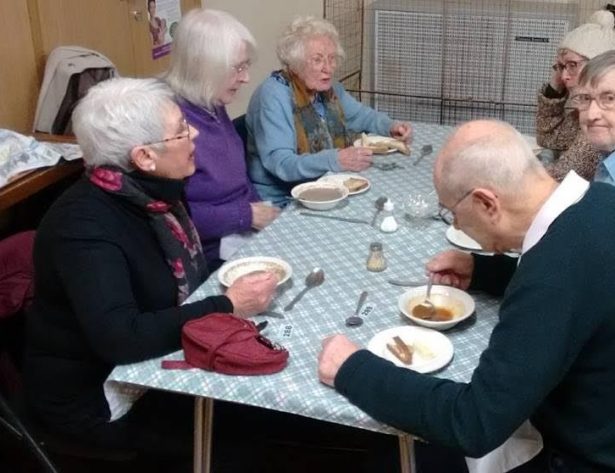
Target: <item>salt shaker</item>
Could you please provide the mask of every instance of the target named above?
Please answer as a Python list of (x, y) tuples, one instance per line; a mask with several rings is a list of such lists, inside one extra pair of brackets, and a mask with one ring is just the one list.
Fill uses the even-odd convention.
[(383, 207), (384, 216), (381, 223), (380, 228), (381, 232), (390, 233), (394, 232), (398, 230), (399, 226), (393, 214), (394, 206), (393, 202), (391, 200), (387, 200)]
[(383, 252), (383, 245), (379, 242), (371, 242), (370, 245), (370, 250), (366, 265), (368, 270), (374, 272), (380, 272), (385, 270), (387, 266), (387, 262)]

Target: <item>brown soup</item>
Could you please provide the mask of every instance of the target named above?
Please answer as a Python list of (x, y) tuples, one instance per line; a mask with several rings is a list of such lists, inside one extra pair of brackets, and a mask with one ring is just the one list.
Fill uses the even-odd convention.
[(412, 308), (412, 315), (418, 318), (426, 320), (437, 321), (447, 321), (452, 319), (454, 315), (452, 310), (445, 307), (435, 307), (435, 314), (432, 314), (431, 310), (424, 306), (420, 304)]
[(313, 202), (325, 202), (335, 200), (340, 198), (344, 195), (338, 190), (333, 188), (310, 188), (303, 191), (299, 194), (299, 199), (308, 201)]

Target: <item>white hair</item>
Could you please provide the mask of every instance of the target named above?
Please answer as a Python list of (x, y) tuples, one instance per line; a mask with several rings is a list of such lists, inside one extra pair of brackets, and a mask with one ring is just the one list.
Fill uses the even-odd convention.
[(279, 60), (283, 67), (287, 67), (295, 71), (301, 70), (304, 66), (307, 59), (305, 53), (305, 47), (307, 42), (313, 38), (323, 36), (329, 38), (334, 44), (336, 48), (336, 54), (341, 60), (345, 55), (344, 51), (339, 40), (339, 35), (334, 25), (326, 20), (311, 16), (295, 18), (282, 34), (278, 41), (276, 51)]
[(80, 100), (72, 115), (73, 129), (83, 153), (86, 166), (114, 165), (126, 170), (131, 170), (130, 152), (136, 146), (164, 139), (167, 112), (175, 105), (173, 91), (162, 81), (155, 79), (114, 78), (102, 82), (90, 88), (85, 97)]
[(232, 68), (242, 46), (245, 46), (249, 60), (255, 57), (256, 43), (252, 35), (246, 27), (230, 14), (222, 11), (210, 9), (194, 9), (184, 16), (180, 22), (175, 34), (170, 66), (164, 78), (177, 94), (193, 103), (210, 109), (215, 103), (217, 93)]
[(531, 147), (525, 138), (513, 127), (509, 124), (498, 120), (485, 120), (497, 126), (497, 134), (484, 136), (464, 142), (450, 152), (441, 169), (441, 184), (453, 198), (460, 198), (472, 188), (481, 187), (487, 187), (512, 196), (517, 192), (523, 191), (524, 179), (528, 173), (544, 171), (543, 166), (534, 154)]

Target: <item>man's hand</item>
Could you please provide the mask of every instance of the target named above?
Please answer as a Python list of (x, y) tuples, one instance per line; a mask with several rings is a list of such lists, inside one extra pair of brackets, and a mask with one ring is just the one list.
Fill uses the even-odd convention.
[(349, 340), (346, 336), (338, 334), (325, 338), (322, 343), (322, 349), (318, 358), (319, 363), (318, 370), (318, 375), (321, 382), (332, 387), (334, 386), (334, 380), (342, 364), (354, 353), (359, 350), (358, 346)]
[(265, 311), (270, 304), (275, 293), (278, 280), (277, 276), (272, 272), (260, 272), (253, 274), (248, 274), (237, 279), (227, 290), (226, 295), (231, 301), (236, 315), (246, 318)]
[(357, 147), (352, 146), (338, 150), (338, 161), (342, 170), (347, 171), (359, 172), (368, 168), (371, 164), (373, 160), (373, 154), (372, 150), (366, 147)]
[(434, 284), (440, 284), (455, 287), (463, 290), (467, 290), (470, 284), (474, 267), (473, 255), (454, 250), (450, 250), (438, 254), (429, 261), (426, 266), (427, 271), (433, 274), (433, 280)]

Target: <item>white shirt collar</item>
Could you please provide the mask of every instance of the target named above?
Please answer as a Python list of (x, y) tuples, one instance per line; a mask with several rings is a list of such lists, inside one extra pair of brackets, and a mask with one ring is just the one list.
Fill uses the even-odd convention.
[(574, 171), (570, 171), (561, 183), (549, 197), (540, 209), (533, 220), (524, 238), (522, 248), (522, 256), (540, 241), (547, 231), (552, 222), (569, 207), (581, 200), (589, 188), (589, 182), (577, 175)]

